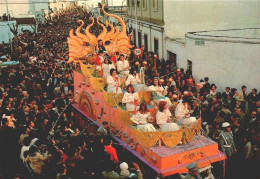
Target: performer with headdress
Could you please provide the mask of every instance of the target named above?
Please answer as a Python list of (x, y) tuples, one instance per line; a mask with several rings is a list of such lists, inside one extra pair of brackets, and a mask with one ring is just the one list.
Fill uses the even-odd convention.
[(182, 124), (191, 125), (195, 123), (197, 121), (195, 117), (190, 117), (190, 114), (188, 108), (188, 97), (186, 96), (184, 96), (182, 100), (179, 100), (179, 103), (176, 108), (175, 113), (176, 121), (177, 121)]
[(159, 84), (159, 80), (156, 78), (154, 78), (153, 85), (152, 85), (148, 87), (148, 91), (152, 92), (152, 97), (154, 102), (158, 105), (161, 101), (165, 101), (167, 103), (167, 107), (171, 107), (172, 105), (172, 104), (169, 98), (165, 96), (167, 93), (167, 87), (168, 89), (167, 85), (165, 88)]
[(126, 88), (127, 92), (125, 92), (122, 100), (122, 103), (126, 103), (126, 107), (127, 111), (135, 111), (139, 109), (139, 105), (138, 107), (139, 101), (139, 97), (137, 92), (135, 92), (133, 85), (129, 84)]
[(110, 72), (110, 76), (107, 77), (107, 92), (110, 93), (115, 93), (119, 94), (122, 93), (122, 89), (120, 87), (121, 83), (119, 78), (116, 72), (116, 69), (111, 69)]
[(156, 114), (156, 123), (161, 127), (159, 128), (163, 131), (175, 131), (179, 130), (179, 126), (175, 123), (170, 121), (173, 119), (172, 118), (172, 114), (171, 113), (167, 107), (167, 103), (165, 101), (161, 101), (159, 104), (159, 109), (157, 113)]
[(130, 119), (133, 123), (137, 124), (137, 129), (144, 132), (155, 132), (156, 130), (152, 124), (147, 122), (152, 118), (152, 117), (148, 109), (147, 108), (146, 104), (144, 102), (140, 104), (140, 107), (136, 114), (133, 115)]

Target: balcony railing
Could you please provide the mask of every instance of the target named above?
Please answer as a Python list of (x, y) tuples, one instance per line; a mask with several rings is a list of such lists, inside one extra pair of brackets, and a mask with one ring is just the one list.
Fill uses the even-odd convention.
[(109, 13), (118, 14), (126, 15), (127, 13), (127, 6), (109, 6), (108, 5), (107, 10)]

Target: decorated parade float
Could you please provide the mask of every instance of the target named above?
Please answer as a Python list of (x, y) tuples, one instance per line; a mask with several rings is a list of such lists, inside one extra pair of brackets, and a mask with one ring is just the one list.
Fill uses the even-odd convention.
[[(225, 155), (219, 151), (217, 143), (201, 135), (201, 119), (199, 119), (191, 126), (187, 126), (183, 125), (179, 130), (163, 132), (158, 129), (156, 132), (143, 132), (136, 129), (130, 119), (133, 113), (125, 110), (119, 105), (122, 100), (123, 94), (115, 94), (106, 92), (106, 79), (102, 77), (97, 77), (93, 76), (96, 70), (95, 61), (95, 49), (100, 38), (102, 40), (106, 51), (109, 57), (116, 52), (120, 54), (130, 54), (130, 40), (126, 33), (126, 27), (124, 21), (118, 16), (106, 12), (103, 5), (102, 10), (106, 16), (113, 17), (117, 19), (121, 25), (120, 29), (108, 23), (105, 25), (99, 22), (100, 18), (97, 18), (97, 23), (93, 18), (89, 19), (93, 22), (86, 28), (84, 35), (80, 31), (84, 25), (83, 21), (79, 21), (80, 25), (75, 31), (72, 29), (68, 38), (69, 50), (69, 62), (79, 63), (81, 71), (74, 71), (74, 85), (75, 101), (73, 107), (97, 125), (102, 125), (102, 121), (108, 121), (110, 128), (112, 137), (120, 143), (125, 146), (128, 151), (132, 153), (155, 171), (162, 177), (178, 173), (183, 173), (187, 172), (186, 166), (190, 163), (197, 161), (200, 168), (206, 167), (217, 161), (225, 160)], [(139, 99), (147, 104), (151, 104), (151, 93), (143, 89), (138, 92)], [(95, 22), (102, 27), (103, 30), (97, 37), (89, 31)], [(149, 110), (155, 119), (157, 108), (149, 108)], [(124, 78), (121, 78), (121, 88), (124, 89)], [(109, 32), (106, 26), (109, 26)]]

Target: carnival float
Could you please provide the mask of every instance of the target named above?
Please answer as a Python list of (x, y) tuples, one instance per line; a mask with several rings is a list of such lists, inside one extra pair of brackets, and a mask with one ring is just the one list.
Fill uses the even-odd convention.
[[(71, 30), (68, 38), (69, 52), (69, 62), (79, 63), (80, 67), (80, 71), (74, 71), (74, 91), (75, 99), (74, 108), (96, 124), (101, 125), (104, 120), (109, 122), (112, 137), (123, 145), (132, 153), (149, 166), (161, 176), (163, 177), (178, 173), (183, 173), (187, 172), (186, 165), (195, 161), (199, 163), (199, 167), (205, 167), (210, 165), (215, 162), (220, 161), (225, 159), (225, 155), (218, 150), (218, 144), (202, 135), (201, 134), (201, 119), (199, 119), (191, 126), (187, 126), (183, 125), (178, 131), (160, 131), (159, 129), (154, 132), (143, 132), (138, 130), (133, 124), (130, 119), (133, 113), (125, 110), (119, 105), (123, 98), (123, 94), (115, 94), (106, 92), (106, 78), (93, 76), (96, 69), (95, 62), (95, 49), (99, 40), (102, 40), (108, 56), (113, 55), (116, 51), (120, 54), (130, 54), (130, 48), (132, 48), (129, 37), (127, 36), (125, 23), (119, 16), (107, 13), (104, 9), (104, 4), (102, 8), (104, 15), (117, 19), (122, 27), (115, 27), (107, 22), (105, 25), (101, 23), (99, 16), (97, 19), (91, 18), (91, 24), (87, 26), (83, 34), (80, 30), (84, 27), (84, 22), (79, 19), (80, 25), (76, 30)], [(138, 92), (139, 99), (147, 104), (151, 104), (151, 93), (143, 89)], [(90, 28), (96, 23), (102, 27), (102, 32), (97, 36), (91, 33)], [(155, 117), (157, 108), (150, 108), (149, 111)], [(121, 87), (123, 90), (125, 78), (121, 78)], [(106, 28), (109, 27), (109, 32)]]

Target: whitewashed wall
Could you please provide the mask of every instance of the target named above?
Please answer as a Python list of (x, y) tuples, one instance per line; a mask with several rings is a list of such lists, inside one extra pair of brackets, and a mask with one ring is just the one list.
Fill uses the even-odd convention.
[(185, 56), (185, 45), (180, 43), (167, 38), (166, 39), (166, 50), (164, 52), (164, 56), (167, 58), (164, 58), (168, 60), (168, 51), (169, 51), (176, 54), (176, 60), (177, 66), (182, 67), (188, 66), (187, 65), (187, 60)]
[(217, 41), (209, 40), (205, 41), (205, 45), (195, 45), (195, 40), (188, 37), (186, 37), (186, 49), (185, 47), (186, 58), (193, 62), (193, 74), (197, 82), (206, 76), (209, 76), (210, 82), (214, 82), (218, 87), (217, 91), (223, 91), (226, 86), (235, 87), (240, 90), (242, 85), (246, 85), (251, 92), (251, 88), (258, 88), (259, 91), (260, 83), (259, 77), (260, 75), (260, 40), (258, 44), (252, 44), (240, 42), (241, 43), (235, 43), (226, 38), (226, 41)]
[(187, 32), (193, 32), (209, 30), (236, 29), (254, 27), (259, 27), (260, 21), (260, 5), (259, 0), (226, 0), (222, 1), (210, 0), (164, 0), (164, 16), (166, 36), (172, 38), (183, 38)]
[[(12, 0), (8, 0), (8, 8), (11, 15), (12, 16), (20, 17), (19, 16), (19, 15), (34, 14), (36, 10), (37, 11), (41, 11), (39, 10), (44, 9), (48, 10), (48, 4), (49, 0)], [(7, 7), (5, 2), (6, 2), (5, 0), (1, 0), (0, 3), (0, 15), (2, 16), (3, 13), (7, 13)]]

